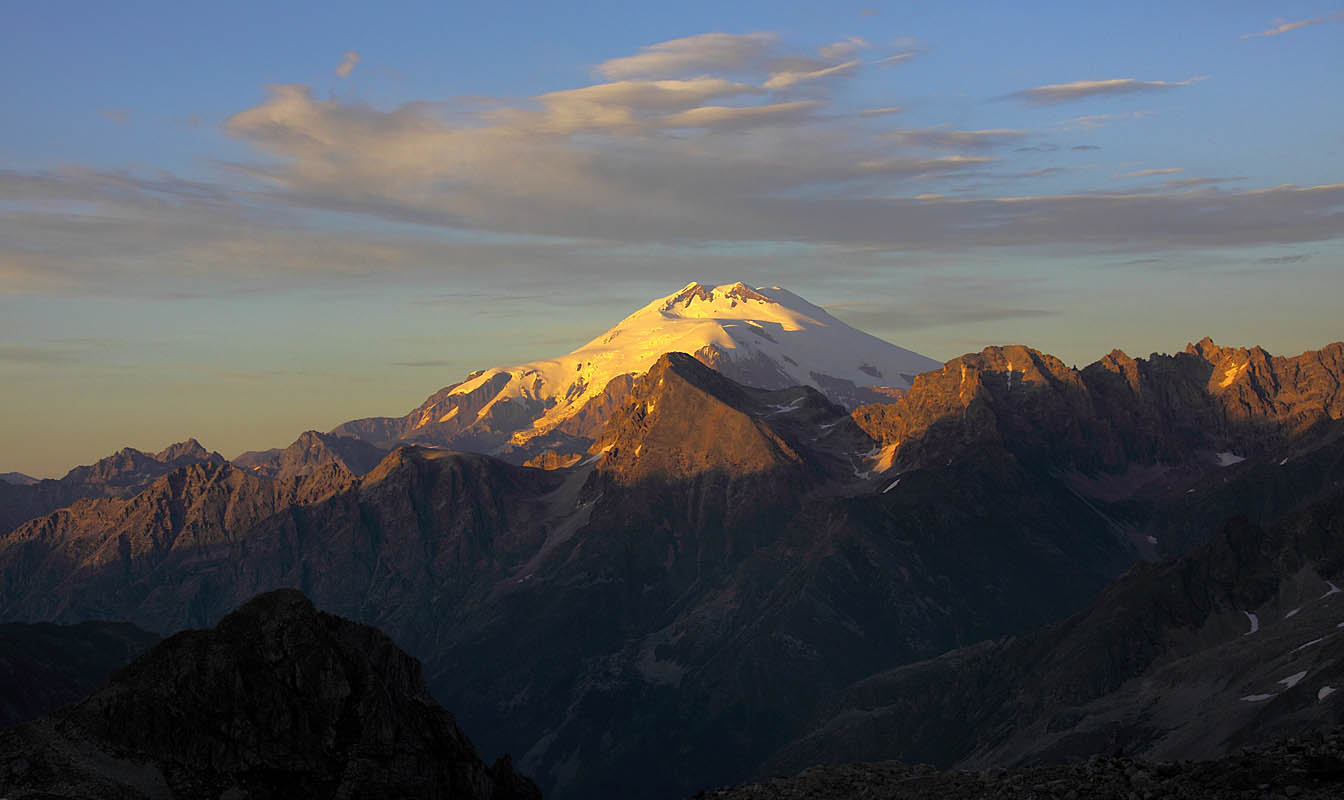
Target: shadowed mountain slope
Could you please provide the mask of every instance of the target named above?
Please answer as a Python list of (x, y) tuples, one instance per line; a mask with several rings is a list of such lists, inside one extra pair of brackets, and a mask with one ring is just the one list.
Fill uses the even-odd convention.
[(160, 640), (159, 636), (122, 622), (87, 621), (75, 625), (0, 623), (0, 728), (35, 718), (83, 697), (132, 660)]
[(1344, 723), (1344, 707), (1335, 693), (1344, 686), (1344, 597), (1337, 585), (1344, 577), (1344, 492), (1264, 528), (1239, 517), (1228, 521), (1215, 537), (1173, 563), (1139, 565), (1102, 593), (1087, 610), (1059, 624), (1012, 639), (993, 641), (872, 676), (839, 693), (809, 734), (777, 752), (765, 770), (786, 773), (812, 763), (891, 759), (973, 767), (1068, 759), (1115, 752), (1166, 760), (1222, 757), (1242, 746), (1284, 735), (1299, 735)]

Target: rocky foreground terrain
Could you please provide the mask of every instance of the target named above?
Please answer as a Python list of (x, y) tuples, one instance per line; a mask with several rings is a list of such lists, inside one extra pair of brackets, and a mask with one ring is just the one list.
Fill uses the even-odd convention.
[(698, 793), (695, 800), (926, 800), (1209, 800), (1334, 800), (1344, 795), (1344, 728), (1328, 732), (1286, 739), (1211, 761), (1152, 761), (1098, 755), (1077, 763), (1006, 770), (940, 772), (928, 765), (913, 766), (892, 762), (814, 767), (794, 776)]
[(540, 800), (533, 782), (517, 775), (506, 757), (491, 767), (483, 763), (454, 719), (428, 695), (419, 664), (376, 629), (316, 611), (306, 597), (294, 590), (280, 590), (253, 599), (208, 631), (184, 631), (157, 645), (85, 700), (22, 726), (0, 731), (0, 796), (8, 798), (352, 798), (439, 797), (472, 800)]

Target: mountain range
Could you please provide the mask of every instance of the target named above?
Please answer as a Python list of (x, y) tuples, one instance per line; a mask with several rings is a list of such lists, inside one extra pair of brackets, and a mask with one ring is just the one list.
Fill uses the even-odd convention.
[[(1215, 756), (1250, 738), (1328, 722), (1276, 689), (1283, 643), (1326, 633), (1332, 586), (1337, 565), (1323, 543), (1307, 558), (1295, 512), (1330, 526), (1344, 482), (1344, 343), (1288, 358), (1201, 341), (1176, 354), (1135, 359), (1117, 351), (1079, 371), (1026, 346), (993, 347), (905, 376), (900, 348), (876, 345), (782, 289), (692, 285), (637, 312), (612, 331), (562, 360), (483, 372), (438, 393), (408, 417), (359, 421), (230, 463), (209, 455), (166, 472), (135, 494), (91, 497), (24, 523), (0, 539), (0, 620), (67, 623), (124, 619), (158, 635), (210, 626), (257, 594), (291, 585), (322, 609), (381, 629), (424, 664), (427, 689), (458, 716), (485, 754), (512, 752), (551, 797), (672, 797), (811, 762), (891, 757), (971, 765), (1060, 757), (1120, 741), (1135, 752), (1180, 757), (1199, 738)], [(1182, 658), (1195, 659), (1159, 676), (1174, 687), (1208, 672), (1217, 648), (1234, 649), (1248, 611), (1264, 626), (1234, 664), (1242, 684), (1179, 692), (1238, 710), (1288, 709), (1251, 720), (1220, 710), (1207, 729), (1142, 718), (1155, 692), (1130, 690)], [(694, 352), (610, 354), (626, 338), (696, 344)], [(1257, 579), (1247, 540), (1272, 567)], [(1263, 709), (1228, 692), (1275, 695)]]

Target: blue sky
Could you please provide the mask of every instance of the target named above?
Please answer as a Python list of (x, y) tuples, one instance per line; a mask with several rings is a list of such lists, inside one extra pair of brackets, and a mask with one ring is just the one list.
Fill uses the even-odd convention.
[(0, 37), (0, 92), (8, 106), (0, 144), (0, 469), (55, 476), (127, 444), (151, 450), (192, 435), (230, 456), (365, 415), (402, 413), (471, 370), (567, 352), (648, 300), (694, 280), (782, 284), (864, 329), (941, 360), (996, 343), (1025, 343), (1082, 365), (1118, 346), (1135, 355), (1174, 350), (1203, 336), (1291, 355), (1342, 338), (1338, 298), (1344, 294), (1344, 5), (1325, 3), (1037, 3), (678, 4), (236, 4), (45, 2), (10, 7)]

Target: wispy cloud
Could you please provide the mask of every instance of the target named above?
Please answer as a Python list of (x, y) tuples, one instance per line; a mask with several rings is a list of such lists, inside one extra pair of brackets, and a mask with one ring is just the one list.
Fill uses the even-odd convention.
[(1121, 78), (1077, 81), (1068, 83), (1043, 85), (1013, 93), (1008, 96), (1036, 106), (1060, 104), (1095, 97), (1105, 97), (1132, 94), (1163, 92), (1205, 80), (1208, 76), (1199, 76), (1180, 81), (1142, 81), (1132, 78)]
[(840, 60), (848, 59), (860, 51), (871, 48), (872, 44), (860, 37), (852, 36), (846, 39), (823, 46), (818, 51), (820, 56), (825, 59)]
[(103, 119), (118, 125), (124, 125), (129, 119), (132, 114), (132, 110), (127, 108), (113, 108), (109, 109), (103, 109), (98, 112)]
[(838, 77), (851, 75), (859, 66), (861, 62), (856, 59), (839, 64), (810, 71), (785, 71), (773, 73), (763, 86), (768, 89), (784, 89), (800, 83), (816, 81), (825, 78)]
[(764, 32), (745, 34), (709, 33), (671, 40), (644, 47), (638, 54), (606, 60), (595, 69), (596, 73), (610, 80), (634, 77), (656, 78), (750, 69), (769, 57), (779, 40), (776, 34)]
[(336, 67), (335, 71), (338, 76), (342, 78), (348, 77), (361, 60), (358, 52), (352, 50), (346, 52), (343, 56), (343, 61)]
[[(1109, 113), (1090, 115), (1084, 115), (1061, 121), (1059, 124), (1066, 129), (1083, 130), (1094, 130), (1119, 121), (1134, 120), (1141, 119), (1153, 116), (1153, 111), (1133, 111), (1125, 113)], [(1087, 145), (1076, 149), (1088, 149)]]
[(1159, 176), (1177, 174), (1185, 170), (1182, 168), (1151, 168), (1121, 173), (1117, 173), (1114, 177), (1140, 177)]
[(1240, 177), (1191, 177), (1165, 182), (1162, 187), (1169, 190), (1185, 190), (1225, 183), (1239, 181), (1245, 179)]
[(1240, 38), (1244, 39), (1276, 36), (1303, 28), (1330, 22), (1344, 20), (1344, 11), (1330, 15), (1292, 22), (1276, 19), (1273, 27), (1260, 32), (1245, 34)]
[(1008, 129), (969, 130), (957, 130), (941, 127), (920, 129), (901, 129), (889, 131), (885, 134), (902, 146), (945, 149), (984, 149), (1009, 143), (1027, 137), (1027, 131)]

